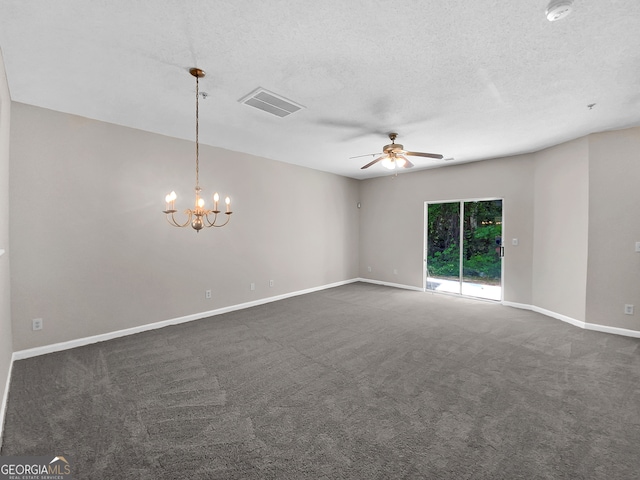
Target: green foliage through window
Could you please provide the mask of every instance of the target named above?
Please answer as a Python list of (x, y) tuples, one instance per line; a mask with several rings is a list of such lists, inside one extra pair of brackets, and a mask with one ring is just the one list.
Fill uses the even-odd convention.
[[(502, 200), (488, 201), (464, 202), (463, 234), (463, 277), (468, 280), (492, 283), (501, 279), (501, 265), (500, 252), (502, 229), (501, 221), (502, 215)], [(459, 277), (460, 271), (460, 202), (428, 204), (427, 241), (427, 266), (430, 277)]]

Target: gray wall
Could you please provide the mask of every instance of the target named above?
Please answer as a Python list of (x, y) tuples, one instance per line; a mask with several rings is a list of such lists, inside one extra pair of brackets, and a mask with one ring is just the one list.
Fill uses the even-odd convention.
[[(402, 284), (422, 288), (423, 284), (424, 230), (424, 202), (429, 201), (440, 201), (491, 198), (504, 198), (504, 224), (505, 250), (504, 270), (505, 286), (504, 299), (516, 303), (530, 304), (532, 287), (533, 229), (534, 196), (533, 187), (534, 163), (532, 154), (407, 173), (361, 181), (360, 276), (379, 281)], [(511, 238), (519, 238), (519, 246), (511, 246)], [(393, 275), (394, 268), (399, 272)], [(369, 265), (373, 271), (368, 272)]]
[(535, 170), (534, 181), (535, 197), (534, 220), (534, 251), (532, 293), (532, 304), (540, 308), (564, 315), (576, 320), (585, 321), (587, 269), (587, 250), (589, 231), (588, 213), (589, 205), (589, 172), (588, 139), (586, 137), (544, 150), (535, 154)]
[[(231, 197), (234, 214), (228, 227), (201, 231), (171, 227), (162, 215), (165, 195), (173, 189), (178, 194), (177, 209), (192, 207), (195, 172), (194, 143), (16, 103), (12, 110), (11, 151), (11, 178), (12, 308), (14, 350), (19, 350), (133, 327), (355, 278), (358, 274), (358, 184), (356, 180), (226, 150), (200, 145), (200, 183), (209, 202), (214, 190)], [(31, 332), (31, 319), (44, 318), (44, 330)], [(213, 290), (213, 299), (205, 300), (205, 289)], [(256, 282), (256, 291), (250, 291), (250, 282)], [(272, 278), (276, 286), (268, 287)]]
[[(589, 137), (590, 165), (589, 188), (589, 252), (587, 290), (587, 322), (610, 325), (640, 331), (640, 253), (634, 252), (635, 242), (640, 241), (640, 138), (640, 127), (624, 130), (594, 134)], [(635, 305), (635, 316), (624, 315), (624, 304)]]
[[(423, 202), (496, 197), (504, 198), (504, 234), (506, 254), (504, 262), (505, 301), (533, 306), (583, 322), (640, 331), (640, 254), (634, 252), (635, 241), (640, 241), (640, 189), (637, 184), (640, 174), (640, 127), (624, 130), (598, 133), (531, 154), (366, 180), (361, 183), (360, 276), (378, 281), (422, 287), (423, 231)], [(624, 304), (636, 305), (635, 316), (624, 315)], [(514, 237), (519, 239), (519, 246), (511, 246)]]
[[(229, 227), (201, 232), (170, 227), (162, 219), (163, 195), (175, 188), (180, 209), (191, 202), (194, 177), (193, 143), (15, 103), (11, 119), (11, 232), (13, 351), (128, 328), (358, 277), (422, 288), (424, 202), (504, 197), (505, 301), (540, 307), (578, 320), (639, 330), (638, 316), (624, 316), (623, 303), (640, 304), (638, 293), (640, 255), (633, 252), (633, 242), (640, 240), (639, 223), (635, 214), (640, 201), (634, 182), (639, 176), (640, 128), (597, 134), (531, 154), (358, 181), (205, 145), (201, 150), (201, 183), (208, 196), (216, 189), (232, 196), (235, 214)], [(10, 335), (3, 335), (3, 362), (11, 353)], [(44, 318), (45, 330), (31, 332), (31, 319)], [(7, 284), (8, 254), (0, 262)], [(7, 304), (2, 331), (9, 331)], [(204, 289), (213, 289), (213, 299), (204, 299)], [(8, 134), (8, 118), (3, 125), (3, 136)], [(519, 238), (519, 246), (511, 246), (511, 238)], [(249, 291), (249, 283), (256, 282), (256, 291)]]
[[(7, 379), (13, 350), (10, 301), (10, 281), (9, 218), (9, 154), (11, 103), (2, 54), (0, 50), (0, 249), (7, 251), (0, 259), (0, 403), (4, 397)], [(0, 431), (2, 431), (3, 415), (0, 415)], [(0, 413), (4, 407), (4, 404), (0, 404)]]

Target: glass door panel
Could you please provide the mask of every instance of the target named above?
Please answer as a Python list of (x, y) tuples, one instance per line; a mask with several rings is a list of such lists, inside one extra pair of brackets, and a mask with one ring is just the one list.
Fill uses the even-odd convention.
[(501, 300), (502, 244), (502, 200), (489, 200), (487, 201), (471, 201), (463, 203), (463, 240), (462, 263), (462, 295), (495, 300)]
[(426, 286), (427, 290), (461, 294), (460, 269), (460, 202), (452, 202), (450, 203), (440, 203), (428, 204), (427, 211)]
[(428, 203), (426, 211), (425, 274), (426, 278), (426, 290), (459, 294), (466, 296), (500, 301), (502, 297), (502, 199), (475, 201), (463, 201), (439, 203)]

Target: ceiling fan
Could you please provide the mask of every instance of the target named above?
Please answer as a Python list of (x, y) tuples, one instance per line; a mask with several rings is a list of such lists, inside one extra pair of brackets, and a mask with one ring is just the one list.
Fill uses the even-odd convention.
[(439, 159), (443, 159), (443, 155), (428, 153), (406, 151), (402, 144), (396, 144), (395, 141), (398, 135), (397, 133), (388, 133), (389, 137), (392, 143), (384, 146), (382, 154), (378, 153), (358, 156), (349, 158), (358, 158), (371, 155), (382, 155), (360, 168), (365, 169), (381, 161), (382, 165), (391, 170), (398, 168), (410, 168), (414, 166), (405, 156), (415, 156)]

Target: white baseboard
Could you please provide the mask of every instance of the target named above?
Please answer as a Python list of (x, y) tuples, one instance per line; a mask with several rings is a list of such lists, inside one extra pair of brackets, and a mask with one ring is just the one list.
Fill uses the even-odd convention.
[(162, 321), (130, 328), (53, 344), (14, 352), (13, 356), (15, 360), (19, 360), (78, 347), (157, 329), (172, 325), (176, 325), (214, 316), (234, 311), (248, 308), (292, 297), (336, 287), (360, 281), (360, 279), (349, 279), (351, 280), (342, 281), (298, 291), (293, 292), (217, 309)]
[(608, 326), (597, 324), (585, 323), (585, 329), (592, 330), (607, 333), (625, 336), (637, 338), (640, 338), (640, 331), (615, 327)]
[(502, 305), (533, 311), (562, 321), (581, 328), (600, 332), (624, 336), (636, 338), (640, 338), (640, 331), (627, 329), (623, 328), (603, 325), (584, 322), (552, 311), (535, 306), (505, 301), (503, 300)]
[[(588, 323), (545, 309), (532, 305), (502, 300), (502, 305), (536, 312), (559, 320), (584, 329), (631, 337), (640, 338), (640, 331), (633, 330), (597, 324)], [(362, 282), (405, 289), (424, 292), (423, 288), (412, 286), (381, 281), (364, 278), (358, 278), (353, 281)], [(457, 295), (452, 293), (452, 296), (460, 297)], [(482, 299), (473, 299), (482, 301)]]
[[(18, 360), (69, 349), (113, 339), (160, 328), (172, 325), (176, 325), (256, 306), (292, 297), (336, 287), (356, 282), (362, 282), (416, 291), (423, 292), (422, 288), (413, 286), (362, 278), (356, 278), (342, 281), (302, 290), (217, 309), (130, 328), (58, 343), (14, 352), (12, 358), (11, 369), (14, 360)], [(502, 305), (534, 311), (581, 328), (631, 337), (640, 338), (640, 331), (583, 322), (564, 315), (531, 305), (503, 301)], [(4, 415), (4, 411), (8, 389), (6, 387), (3, 402), (0, 406), (0, 414)]]
[(6, 412), (6, 407), (8, 403), (8, 399), (10, 383), (11, 378), (14, 359), (15, 354), (12, 355), (5, 385), (4, 392), (0, 406), (0, 447), (2, 446), (3, 442), (4, 424)]
[(505, 306), (507, 306), (520, 309), (528, 310), (532, 310), (532, 306), (530, 305), (520, 303), (505, 301), (503, 299), (502, 304)]
[(574, 319), (565, 315), (561, 314), (545, 309), (535, 306), (530, 307), (534, 312), (542, 314), (562, 321), (581, 328), (585, 328), (585, 322), (580, 320)]
[(371, 279), (363, 278), (357, 278), (355, 281), (374, 284), (379, 285), (411, 290), (415, 291), (424, 292), (424, 288), (407, 285), (395, 283), (380, 281)]

